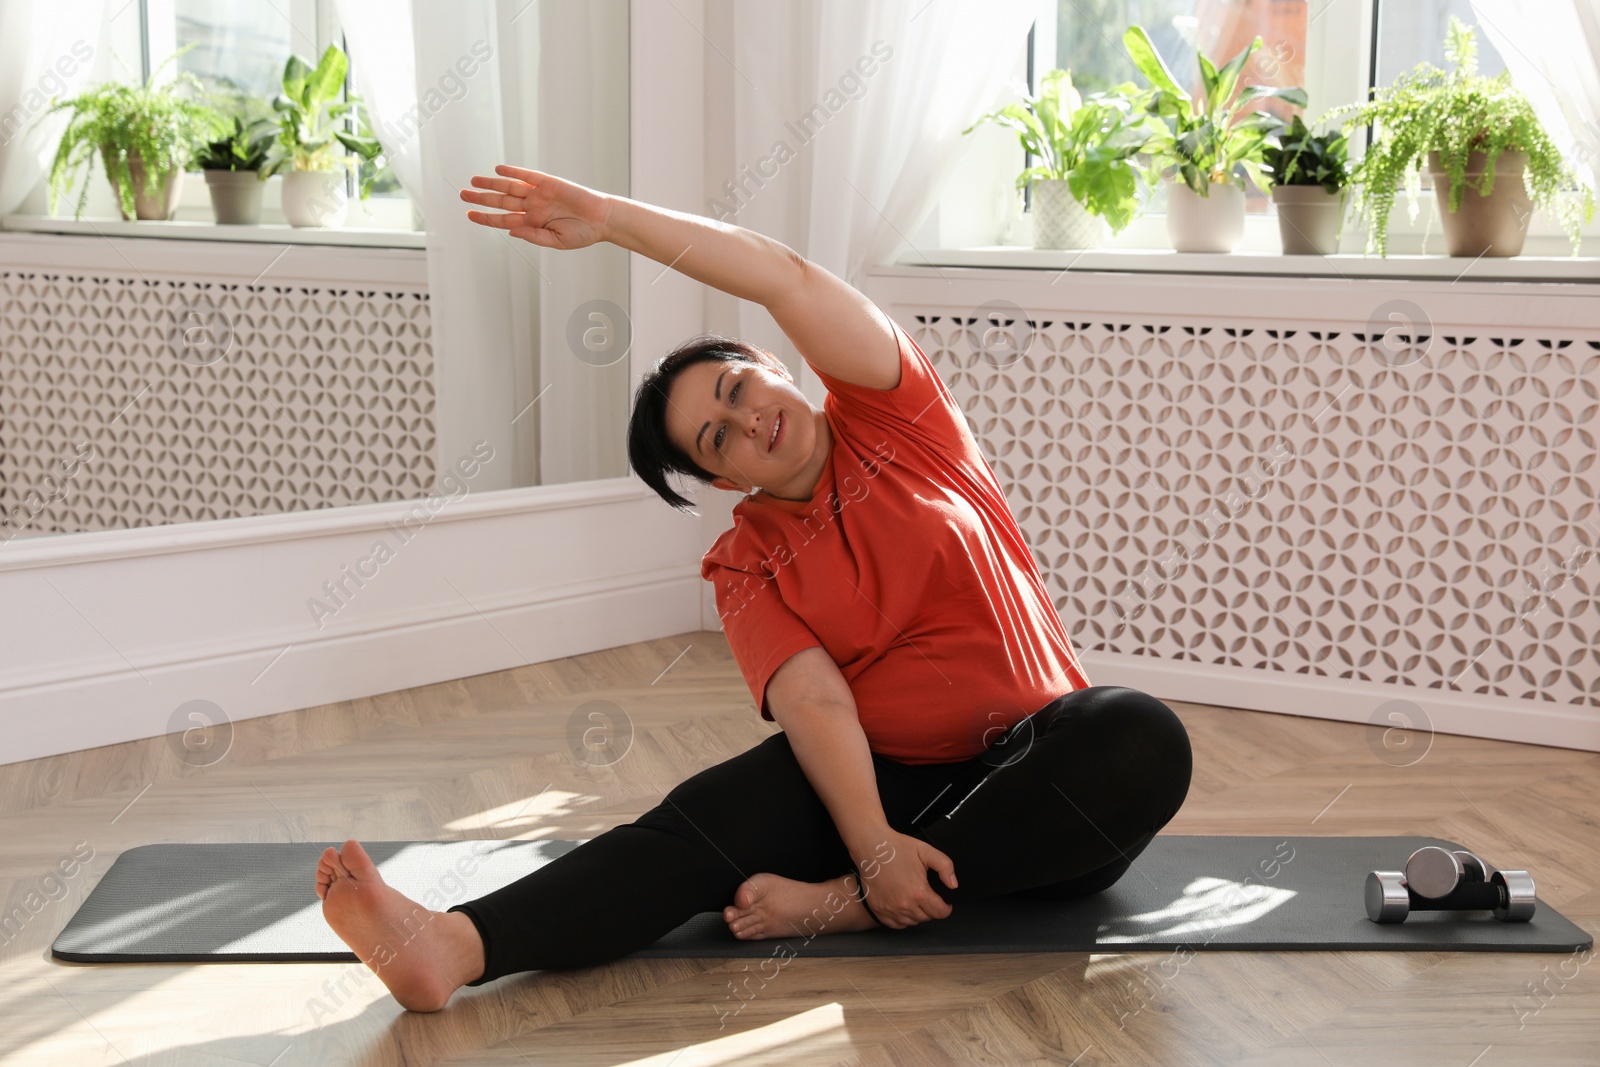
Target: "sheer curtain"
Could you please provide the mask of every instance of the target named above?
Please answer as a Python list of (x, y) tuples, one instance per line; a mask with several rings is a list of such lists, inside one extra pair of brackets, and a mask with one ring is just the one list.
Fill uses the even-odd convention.
[(430, 299), (437, 395), (438, 457), (442, 473), (482, 438), (495, 446), (496, 459), (485, 467), (492, 489), (626, 476), (625, 429), (629, 394), (626, 349), (605, 353), (574, 349), (572, 324), (581, 338), (598, 303), (618, 339), (626, 337), (628, 253), (605, 245), (568, 253), (546, 250), (470, 223), (458, 191), (502, 162), (542, 170), (606, 191), (627, 192), (627, 0), (561, 4), (484, 0), (447, 4), (394, 0), (338, 0), (360, 92), (367, 99), (380, 138), (392, 150), (396, 175), (426, 218)]
[(1600, 188), (1600, 0), (1472, 0), (1473, 11), (1485, 35), (1503, 58), (1515, 84), (1528, 96), (1542, 122), (1591, 187)]
[[(758, 5), (728, 0), (707, 0), (707, 70), (708, 130), (720, 121), (732, 134), (708, 149), (708, 213), (774, 236), (859, 287), (865, 267), (892, 259), (930, 212), (965, 146), (960, 131), (996, 103), (1021, 52), (1038, 5), (1030, 0), (988, 0), (981, 4), (939, 0), (776, 0)], [(742, 335), (782, 353), (787, 346), (763, 309), (743, 303), (736, 312), (722, 305)], [(786, 359), (808, 397), (817, 403), (824, 390), (796, 357)], [(731, 99), (731, 114), (720, 101)]]
[[(60, 113), (34, 125), (49, 106), (49, 97), (70, 98), (93, 82), (111, 76), (109, 51), (103, 38), (107, 0), (62, 0), (50, 3), (11, 1), (0, 3), (0, 216), (17, 212), (46, 174), (68, 117)], [(42, 197), (36, 207), (42, 213), (45, 206)]]

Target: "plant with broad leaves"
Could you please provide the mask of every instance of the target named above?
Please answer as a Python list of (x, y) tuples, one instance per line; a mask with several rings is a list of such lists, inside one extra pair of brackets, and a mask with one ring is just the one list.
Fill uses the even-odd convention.
[(275, 136), (275, 126), (270, 120), (258, 119), (247, 125), (237, 115), (232, 118), (233, 126), (232, 132), (207, 144), (195, 157), (195, 162), (202, 170), (258, 172), (265, 166), (270, 146)]
[(1085, 96), (1076, 91), (1069, 70), (1055, 69), (1042, 75), (1037, 96), (1021, 91), (1023, 99), (981, 117), (962, 132), (967, 134), (986, 121), (1015, 130), (1024, 149), (1042, 162), (1022, 170), (1015, 181), (1019, 190), (1037, 179), (1065, 180), (1073, 197), (1090, 213), (1105, 218), (1113, 233), (1123, 230), (1139, 211), (1138, 188), (1150, 182), (1137, 157), (1151, 137), (1160, 131), (1160, 123), (1145, 111), (1147, 94), (1129, 82)]
[[(314, 69), (302, 58), (293, 54), (286, 63), (282, 81), (283, 91), (272, 100), (278, 116), (278, 133), (262, 172), (264, 178), (283, 171), (331, 171), (343, 166), (356, 171), (360, 164), (356, 160), (375, 161), (382, 157), (382, 146), (376, 138), (354, 135), (339, 128), (340, 123), (359, 108), (361, 99), (353, 93), (341, 100), (349, 60), (340, 48), (330, 44)], [(371, 189), (371, 173), (360, 183), (360, 197), (365, 198)], [(341, 145), (352, 154), (340, 155), (336, 148)]]
[(1219, 69), (1204, 54), (1197, 55), (1203, 92), (1194, 98), (1179, 85), (1142, 26), (1135, 25), (1125, 32), (1123, 42), (1134, 65), (1154, 87), (1148, 109), (1163, 121), (1163, 130), (1147, 146), (1157, 167), (1171, 167), (1193, 192), (1206, 197), (1211, 183), (1227, 183), (1247, 177), (1262, 189), (1267, 184), (1259, 169), (1267, 137), (1284, 126), (1281, 119), (1267, 111), (1246, 109), (1252, 102), (1275, 97), (1297, 107), (1305, 107), (1308, 98), (1303, 88), (1250, 85), (1239, 88), (1243, 67), (1264, 42), (1259, 36)]
[(1287, 129), (1281, 131), (1263, 147), (1261, 170), (1273, 186), (1320, 186), (1330, 194), (1340, 193), (1349, 183), (1348, 136), (1339, 130), (1316, 135), (1305, 124), (1301, 116), (1295, 115)]

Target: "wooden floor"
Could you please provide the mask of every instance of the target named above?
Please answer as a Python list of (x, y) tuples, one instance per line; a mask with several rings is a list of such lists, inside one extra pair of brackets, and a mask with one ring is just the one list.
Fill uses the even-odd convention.
[[(641, 814), (682, 778), (751, 747), (775, 728), (757, 717), (722, 635), (704, 632), (238, 724), (228, 753), (210, 766), (187, 765), (170, 737), (0, 767), (0, 869), (8, 912), (34, 891), (54, 896), (0, 947), (0, 1064), (103, 1064), (620, 1064), (1099, 1065), (1427, 1065), (1600, 1064), (1600, 971), (1591, 954), (1200, 952), (1175, 966), (1172, 952), (922, 956), (899, 958), (795, 958), (734, 1016), (728, 983), (749, 960), (629, 960), (573, 972), (532, 972), (461, 992), (440, 1014), (406, 1014), (359, 965), (66, 965), (50, 961), (48, 945), (118, 852), (157, 841), (589, 837)], [(1542, 898), (1591, 932), (1600, 927), (1600, 754), (1438, 735), (1421, 761), (1402, 768), (1380, 759), (1366, 726), (1186, 704), (1162, 693), (1188, 726), (1196, 755), (1193, 787), (1169, 834), (1429, 834), (1468, 843), (1497, 866), (1530, 868)], [(587, 726), (590, 699), (625, 708), (634, 734), (624, 756), (602, 767), (575, 759), (572, 739)], [(94, 857), (61, 887), (40, 879), (75, 850)]]

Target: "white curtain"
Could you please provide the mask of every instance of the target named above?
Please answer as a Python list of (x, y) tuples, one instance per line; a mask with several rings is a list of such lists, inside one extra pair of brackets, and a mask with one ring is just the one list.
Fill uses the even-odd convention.
[[(1039, 5), (1031, 0), (775, 0), (761, 4), (706, 0), (708, 130), (722, 120), (733, 133), (708, 151), (708, 213), (776, 237), (859, 288), (866, 267), (892, 260), (928, 215), (964, 148), (961, 130), (996, 103), (1006, 88)], [(739, 333), (778, 352), (788, 349), (763, 309), (746, 304), (736, 311)], [(808, 397), (818, 402), (824, 391), (792, 355), (786, 359)], [(720, 114), (723, 95), (732, 99), (732, 115)]]
[(1600, 0), (1472, 0), (1472, 8), (1485, 37), (1492, 43), (1505, 62), (1515, 85), (1523, 91), (1557, 144), (1592, 188), (1600, 188)]
[(415, 48), (410, 0), (337, 0), (338, 15), (354, 65), (356, 84), (382, 141), (388, 161), (398, 182), (420, 211), (423, 199), (421, 154), (419, 133), (422, 118), (418, 104)]
[[(495, 446), (496, 459), (485, 468), (490, 489), (626, 476), (625, 431), (628, 400), (628, 361), (621, 349), (612, 362), (573, 350), (568, 326), (596, 301), (627, 309), (628, 252), (606, 245), (567, 253), (547, 250), (471, 223), (459, 194), (476, 174), (491, 176), (500, 162), (543, 170), (598, 189), (627, 191), (627, 0), (558, 4), (513, 0), (338, 0), (360, 92), (368, 101), (380, 139), (392, 150), (398, 178), (425, 216), (441, 474), (483, 439)], [(626, 337), (625, 321), (615, 321), (616, 337)]]
[[(30, 0), (5, 0), (0, 3), (0, 215), (18, 212), (45, 175), (68, 117), (61, 113), (39, 122), (53, 95), (64, 100), (110, 74), (109, 52), (103, 37), (107, 0), (61, 0), (47, 4)], [(31, 209), (45, 210), (42, 198)]]

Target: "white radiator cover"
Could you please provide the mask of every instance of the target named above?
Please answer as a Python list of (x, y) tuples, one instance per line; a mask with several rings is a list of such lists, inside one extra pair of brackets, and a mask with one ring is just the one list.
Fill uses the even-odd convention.
[(1374, 751), (1397, 766), (1396, 744), (1421, 744), (1390, 729), (1461, 733), (1600, 750), (1600, 606), (1596, 599), (1600, 487), (1595, 435), (1600, 404), (1600, 341), (1592, 286), (1064, 274), (1034, 271), (888, 268), (872, 273), (868, 293), (917, 340), (955, 396), (1003, 487), (1093, 684), (1132, 684), (1165, 696), (1374, 723)]
[(262, 515), (426, 497), (435, 487), (435, 404), (427, 293), (422, 285), (329, 284), (270, 277), (203, 281), (156, 269), (118, 271), (20, 267), (0, 270), (0, 539), (16, 536), (103, 530)]

